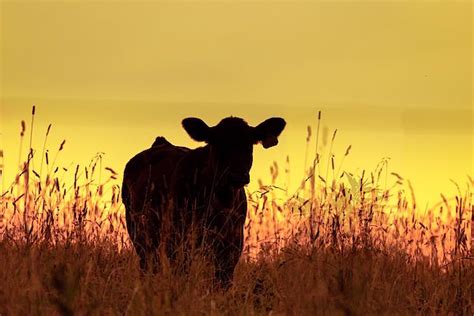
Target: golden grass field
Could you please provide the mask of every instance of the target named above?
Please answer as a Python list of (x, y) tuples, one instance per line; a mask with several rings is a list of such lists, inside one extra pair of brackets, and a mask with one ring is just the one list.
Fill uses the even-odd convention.
[[(246, 224), (246, 244), (244, 254), (237, 268), (233, 286), (227, 291), (212, 290), (212, 268), (204, 258), (194, 260), (188, 274), (184, 275), (165, 266), (156, 274), (141, 275), (136, 255), (129, 241), (125, 226), (124, 209), (120, 199), (120, 172), (107, 167), (100, 154), (85, 165), (63, 168), (60, 163), (60, 153), (67, 149), (65, 143), (48, 145), (49, 127), (42, 148), (33, 149), (28, 144), (28, 136), (34, 133), (34, 114), (30, 123), (22, 123), (20, 147), (29, 148), (20, 153), (20, 168), (15, 181), (1, 193), (0, 227), (0, 315), (71, 314), (86, 315), (218, 314), (339, 315), (392, 314), (469, 315), (474, 314), (474, 262), (472, 246), (473, 228), (472, 178), (467, 177), (467, 183), (458, 187), (458, 195), (454, 197), (440, 196), (440, 203), (429, 209), (420, 209), (410, 183), (389, 168), (385, 160), (374, 170), (355, 175), (344, 169), (343, 161), (350, 158), (350, 146), (337, 163), (331, 153), (335, 135), (329, 141), (329, 157), (320, 157), (317, 150), (306, 148), (307, 178), (302, 179), (300, 189), (293, 193), (276, 186), (275, 179), (290, 174), (287, 166), (271, 165), (272, 181), (266, 184), (260, 181), (260, 190), (248, 192), (249, 212)], [(313, 136), (319, 141), (319, 120), (317, 127), (308, 128), (307, 144)]]

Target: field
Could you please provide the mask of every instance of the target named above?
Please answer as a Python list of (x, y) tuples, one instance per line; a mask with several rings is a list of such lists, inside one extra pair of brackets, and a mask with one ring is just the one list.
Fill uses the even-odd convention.
[[(321, 157), (317, 149), (306, 147), (307, 175), (295, 193), (275, 185), (280, 174), (290, 170), (275, 163), (271, 166), (272, 180), (267, 184), (260, 182), (260, 190), (248, 192), (249, 210), (246, 226), (246, 248), (236, 271), (233, 285), (228, 291), (214, 290), (212, 286), (212, 268), (205, 257), (196, 257), (188, 274), (183, 274), (163, 263), (158, 273), (142, 275), (125, 229), (124, 210), (120, 200), (120, 174), (104, 164), (102, 156), (95, 157), (86, 165), (67, 169), (59, 165), (59, 152), (66, 150), (64, 141), (52, 156), (47, 148), (48, 130), (42, 148), (36, 150), (27, 145), (26, 155), (20, 152), (21, 165), (15, 181), (0, 196), (0, 315), (70, 314), (120, 314), (135, 315), (168, 314), (259, 314), (331, 315), (394, 314), (472, 315), (474, 311), (474, 265), (472, 253), (473, 221), (472, 189), (474, 182), (469, 176), (466, 185), (459, 185), (457, 197), (440, 196), (440, 203), (427, 210), (418, 208), (411, 184), (398, 174), (389, 170), (386, 161), (382, 161), (375, 170), (354, 174), (344, 169), (343, 162), (350, 154), (350, 148), (337, 159), (331, 148), (335, 138), (320, 141), (329, 147), (329, 157)], [(23, 122), (20, 138), (21, 148), (34, 130), (34, 110), (29, 128)], [(315, 129), (316, 144), (319, 137), (319, 119)], [(307, 144), (313, 136), (309, 126)]]

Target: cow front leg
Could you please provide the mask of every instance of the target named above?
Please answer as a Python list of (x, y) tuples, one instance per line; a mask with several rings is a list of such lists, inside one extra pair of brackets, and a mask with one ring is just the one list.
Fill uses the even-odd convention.
[(216, 252), (215, 259), (215, 279), (217, 283), (218, 287), (226, 291), (232, 284), (234, 273), (235, 268), (240, 258), (241, 252), (241, 248), (234, 244), (228, 245), (220, 251)]
[(229, 288), (232, 284), (235, 268), (239, 260), (243, 250), (244, 237), (243, 224), (241, 225), (237, 225), (233, 230), (231, 229), (224, 234), (214, 239), (214, 246), (215, 274), (215, 278), (221, 288), (225, 290)]
[(215, 285), (219, 288), (225, 290), (229, 289), (232, 284), (233, 277), (234, 271), (235, 266), (229, 265), (231, 264), (224, 265), (217, 263), (216, 264), (216, 268), (215, 277), (216, 283)]

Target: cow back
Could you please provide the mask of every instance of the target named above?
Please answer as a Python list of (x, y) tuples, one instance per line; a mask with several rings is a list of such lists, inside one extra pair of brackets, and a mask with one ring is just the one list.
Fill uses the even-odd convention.
[(141, 152), (132, 158), (127, 164), (124, 172), (124, 176), (122, 194), (123, 201), (128, 212), (137, 213), (142, 213), (148, 208), (153, 205), (159, 205), (165, 203), (169, 196), (170, 185), (172, 181), (172, 177), (179, 162), (189, 150), (188, 148), (175, 146), (162, 137), (160, 137), (153, 143), (152, 147)]

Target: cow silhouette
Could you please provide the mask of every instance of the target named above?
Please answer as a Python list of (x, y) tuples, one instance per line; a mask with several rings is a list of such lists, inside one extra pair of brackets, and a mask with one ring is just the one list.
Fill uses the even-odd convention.
[(250, 182), (249, 172), (253, 161), (253, 145), (261, 143), (265, 149), (279, 144), (277, 139), (287, 123), (281, 118), (270, 118), (255, 127), (249, 126), (243, 119), (235, 117), (228, 117), (212, 128), (199, 118), (187, 118), (182, 121), (182, 125), (191, 138), (200, 142), (206, 142), (205, 146), (193, 149), (171, 145), (164, 137), (157, 137), (152, 146), (133, 157), (125, 167), (122, 191), (122, 198), (126, 208), (126, 220), (128, 233), (140, 260), (141, 270), (156, 268), (158, 258), (164, 255), (172, 265), (180, 258), (186, 260), (192, 258), (193, 251), (201, 250), (210, 257), (215, 265), (216, 281), (224, 287), (228, 287), (232, 281), (234, 270), (243, 250), (244, 234), (244, 226), (247, 210), (247, 199), (243, 187)]

